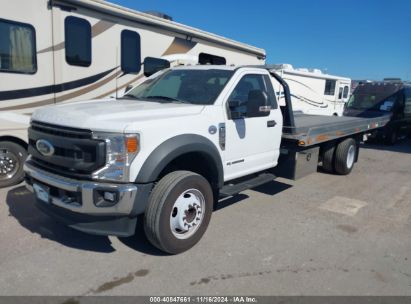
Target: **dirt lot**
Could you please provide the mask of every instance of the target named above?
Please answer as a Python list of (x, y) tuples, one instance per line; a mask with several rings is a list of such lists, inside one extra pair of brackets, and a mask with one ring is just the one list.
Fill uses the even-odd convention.
[(360, 154), (360, 160), (351, 175), (344, 177), (317, 173), (295, 182), (280, 179), (221, 202), (214, 213), (208, 230), (201, 242), (190, 251), (176, 256), (167, 256), (152, 247), (144, 238), (140, 228), (136, 237), (121, 239), (114, 237), (99, 237), (87, 235), (67, 228), (44, 215), (33, 205), (34, 198), (21, 186), (0, 190), (0, 295), (201, 295), (411, 295), (411, 140), (407, 140), (393, 147), (365, 145)]

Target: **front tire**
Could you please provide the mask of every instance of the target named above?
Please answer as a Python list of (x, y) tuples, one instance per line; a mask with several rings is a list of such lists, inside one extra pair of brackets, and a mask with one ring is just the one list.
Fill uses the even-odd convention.
[(352, 171), (357, 155), (357, 145), (355, 140), (351, 138), (347, 138), (336, 146), (335, 159), (335, 165), (334, 163), (335, 172), (340, 175), (348, 175)]
[(164, 176), (155, 186), (150, 196), (144, 219), (144, 227), (145, 233), (148, 239), (153, 245), (161, 250), (171, 254), (177, 254), (186, 251), (195, 245), (201, 238), (205, 232), (210, 221), (213, 205), (213, 193), (210, 185), (205, 178), (195, 173), (188, 171), (175, 171)]
[(13, 142), (8, 141), (0, 142), (0, 188), (11, 186), (20, 183), (24, 179), (24, 175), (23, 166), (25, 161), (27, 157), (27, 152), (25, 148), (20, 145)]

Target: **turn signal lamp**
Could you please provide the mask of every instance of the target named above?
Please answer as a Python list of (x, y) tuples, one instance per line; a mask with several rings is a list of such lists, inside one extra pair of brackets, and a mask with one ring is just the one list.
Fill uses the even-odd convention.
[(134, 137), (128, 137), (126, 138), (126, 142), (127, 152), (130, 153), (134, 153), (138, 151), (138, 140), (136, 136), (132, 136)]

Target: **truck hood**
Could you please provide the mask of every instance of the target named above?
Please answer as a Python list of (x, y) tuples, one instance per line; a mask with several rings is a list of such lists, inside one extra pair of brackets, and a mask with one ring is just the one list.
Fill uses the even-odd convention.
[(142, 122), (150, 120), (166, 119), (200, 114), (204, 106), (198, 105), (171, 103), (161, 103), (149, 101), (145, 101), (122, 99), (107, 99), (103, 100), (96, 100), (44, 107), (35, 111), (32, 116), (32, 120), (57, 125), (77, 128), (88, 129), (95, 131), (118, 132), (123, 132), (131, 123)]

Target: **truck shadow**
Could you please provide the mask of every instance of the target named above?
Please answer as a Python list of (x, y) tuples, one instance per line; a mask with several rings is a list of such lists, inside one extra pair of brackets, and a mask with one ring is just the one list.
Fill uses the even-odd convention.
[[(272, 181), (257, 187), (250, 189), (253, 191), (259, 192), (268, 195), (273, 196), (288, 189), (292, 187), (291, 185), (274, 180)], [(214, 212), (230, 206), (244, 200), (249, 198), (249, 196), (243, 193), (241, 193), (234, 196), (226, 198), (220, 199), (218, 203), (216, 203), (214, 207)]]
[[(41, 212), (35, 205), (35, 197), (23, 186), (19, 186), (10, 190), (7, 195), (6, 202), (8, 206), (10, 215), (17, 219), (20, 225), (31, 232), (39, 235), (43, 238), (59, 243), (64, 246), (81, 250), (105, 253), (110, 253), (115, 251), (108, 237), (91, 235), (77, 231), (57, 222)], [(169, 255), (155, 248), (147, 239), (144, 232), (143, 216), (139, 216), (135, 235), (128, 237), (119, 237), (118, 240), (128, 247), (141, 253), (156, 256), (164, 256)], [(271, 196), (286, 190), (293, 186), (276, 181), (272, 181), (264, 185), (251, 189), (255, 191)], [(246, 194), (240, 193), (240, 194), (221, 200), (215, 204), (214, 211), (215, 212), (249, 198)]]
[(395, 145), (389, 146), (391, 145), (386, 145), (379, 143), (375, 142), (370, 142), (362, 143), (360, 147), (362, 148), (360, 149), (369, 149), (387, 151), (395, 152), (400, 153), (411, 153), (411, 138), (405, 138), (407, 139), (399, 140)]
[(161, 251), (152, 245), (148, 240), (145, 235), (144, 228), (144, 216), (140, 215), (137, 220), (137, 224), (136, 228), (135, 235), (128, 237), (119, 237), (118, 240), (128, 247), (141, 253), (150, 255), (155, 256), (166, 256), (171, 254)]
[(15, 188), (10, 190), (7, 194), (6, 200), (9, 210), (9, 215), (14, 217), (19, 223), (22, 226), (31, 232), (40, 235), (42, 238), (54, 241), (68, 247), (82, 250), (106, 253), (114, 252), (115, 250), (111, 245), (110, 239), (107, 237), (90, 235), (77, 231), (55, 221), (44, 214), (35, 206), (35, 197), (23, 186), (18, 186)]

